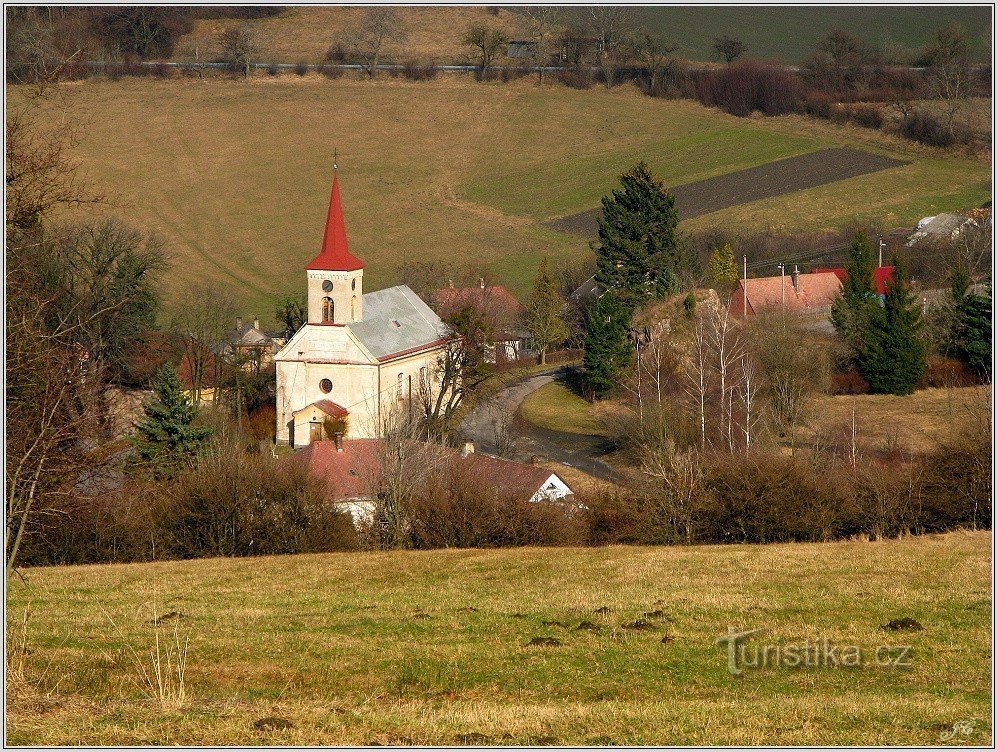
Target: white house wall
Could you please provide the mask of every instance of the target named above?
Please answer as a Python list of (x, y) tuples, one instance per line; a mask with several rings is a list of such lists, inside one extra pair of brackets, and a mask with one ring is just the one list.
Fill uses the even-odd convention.
[(573, 494), (573, 492), (567, 484), (557, 475), (552, 473), (550, 477), (545, 481), (534, 495), (530, 498), (530, 502), (551, 501), (561, 499)]

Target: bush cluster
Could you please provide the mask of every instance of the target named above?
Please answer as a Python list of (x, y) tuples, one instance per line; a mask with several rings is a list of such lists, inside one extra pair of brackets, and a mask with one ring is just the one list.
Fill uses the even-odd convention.
[(989, 433), (983, 430), (960, 435), (929, 456), (914, 460), (886, 447), (882, 457), (867, 459), (854, 469), (847, 463), (841, 446), (837, 458), (792, 457), (719, 454), (705, 459), (699, 492), (684, 504), (661, 488), (651, 487), (600, 493), (580, 499), (587, 512), (591, 544), (757, 543), (826, 541), (857, 536), (871, 538), (944, 531), (962, 527), (991, 528), (991, 445)]
[(715, 106), (733, 115), (744, 117), (755, 111), (768, 115), (783, 115), (798, 111), (803, 95), (803, 88), (799, 77), (786, 69), (753, 60), (745, 60), (717, 70), (704, 73), (696, 77), (694, 87), (698, 100), (708, 106)]

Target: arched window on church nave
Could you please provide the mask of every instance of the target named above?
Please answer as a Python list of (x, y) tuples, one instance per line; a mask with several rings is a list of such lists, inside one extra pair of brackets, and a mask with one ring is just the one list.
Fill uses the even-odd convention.
[(404, 374), (400, 372), (397, 376), (397, 397), (400, 402), (404, 399)]
[(322, 300), (322, 322), (332, 322), (334, 319), (334, 301), (329, 297), (324, 297)]

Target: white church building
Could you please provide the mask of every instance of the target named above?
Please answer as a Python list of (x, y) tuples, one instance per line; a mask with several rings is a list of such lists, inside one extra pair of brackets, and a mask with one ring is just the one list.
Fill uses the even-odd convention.
[(307, 322), (274, 357), (276, 365), (277, 441), (297, 448), (325, 438), (324, 427), (327, 418), (346, 420), (349, 438), (376, 438), (387, 411), (424, 392), (435, 394), (440, 389), (439, 360), (449, 336), (446, 325), (408, 286), (399, 286), (363, 294), (363, 262), (349, 251), (337, 176), (335, 172), (321, 252), (306, 266), (307, 290)]

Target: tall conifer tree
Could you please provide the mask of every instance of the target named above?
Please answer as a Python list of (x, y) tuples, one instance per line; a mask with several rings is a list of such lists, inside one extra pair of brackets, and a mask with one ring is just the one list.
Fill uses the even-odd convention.
[(888, 282), (883, 308), (878, 306), (872, 310), (864, 336), (858, 362), (861, 373), (869, 382), (874, 392), (901, 395), (911, 394), (924, 373), (926, 365), (926, 347), (920, 336), (921, 322), (921, 310), (913, 295), (908, 292), (903, 283), (903, 272), (900, 260), (896, 259), (894, 263), (894, 273)]
[(875, 265), (873, 249), (865, 232), (859, 230), (850, 243), (849, 256), (846, 266), (846, 279), (843, 283), (841, 296), (832, 303), (831, 320), (836, 330), (849, 344), (857, 355), (862, 348), (864, 339), (871, 317), (879, 308), (873, 277)]
[(569, 334), (563, 316), (564, 302), (559, 295), (548, 269), (548, 259), (544, 257), (534, 282), (533, 290), (527, 303), (527, 327), (540, 353), (541, 363), (546, 363), (547, 348), (563, 343)]
[(153, 399), (144, 406), (145, 418), (136, 424), (135, 442), (139, 459), (157, 475), (164, 477), (171, 477), (186, 463), (191, 462), (202, 448), (211, 432), (211, 428), (194, 425), (196, 412), (191, 400), (185, 395), (176, 369), (168, 365), (160, 369), (155, 380)]
[(597, 397), (601, 397), (608, 393), (615, 384), (619, 374), (631, 361), (631, 346), (627, 336), (631, 313), (631, 307), (620, 299), (614, 291), (610, 290), (595, 302), (588, 311), (584, 361), (587, 382)]
[(674, 197), (667, 192), (662, 183), (655, 180), (645, 163), (641, 162), (620, 178), (621, 188), (602, 198), (602, 216), (599, 220), (596, 281), (603, 290), (616, 290), (621, 299), (631, 305), (638, 305), (642, 300), (677, 291), (681, 273), (689, 267), (688, 253), (677, 235), (678, 217)]

